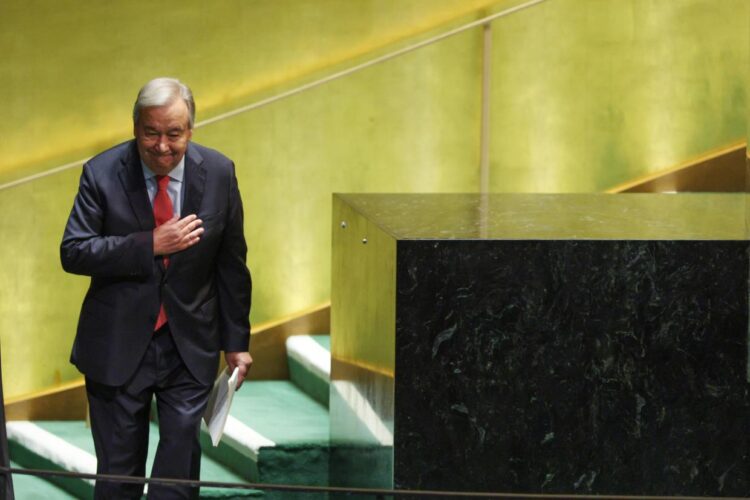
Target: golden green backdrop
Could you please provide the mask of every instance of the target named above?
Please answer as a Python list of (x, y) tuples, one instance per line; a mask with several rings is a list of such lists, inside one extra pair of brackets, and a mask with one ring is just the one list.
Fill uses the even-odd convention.
[[(482, 0), (261, 0), (131, 2), (29, 1), (11, 0), (0, 3), (0, 85), (4, 119), (0, 123), (0, 209), (2, 213), (0, 340), (6, 397), (15, 396), (79, 376), (67, 360), (87, 279), (63, 274), (58, 259), (58, 244), (77, 186), (80, 167), (14, 186), (9, 183), (91, 155), (131, 136), (130, 112), (138, 88), (151, 77), (173, 75), (190, 84), (196, 96), (199, 121), (522, 2)], [(551, 0), (492, 23), (490, 143), (490, 190), (530, 192), (598, 191), (640, 175), (663, 169), (710, 149), (745, 138), (745, 70), (748, 58), (748, 3), (744, 0)], [(479, 190), (479, 167), (483, 34), (477, 28), (308, 92), (195, 130), (194, 140), (223, 151), (235, 160), (245, 205), (250, 267), (255, 277), (253, 322), (271, 320), (329, 299), (331, 192), (469, 192)]]

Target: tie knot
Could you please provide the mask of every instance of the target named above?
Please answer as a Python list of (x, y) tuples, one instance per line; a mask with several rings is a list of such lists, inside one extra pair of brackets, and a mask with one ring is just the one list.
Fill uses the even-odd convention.
[(158, 188), (159, 191), (166, 190), (168, 184), (170, 180), (169, 176), (165, 175), (157, 175), (154, 177), (156, 177)]

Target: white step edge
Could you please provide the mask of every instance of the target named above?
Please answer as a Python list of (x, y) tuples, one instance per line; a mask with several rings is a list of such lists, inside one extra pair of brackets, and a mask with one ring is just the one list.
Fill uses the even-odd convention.
[(330, 352), (314, 340), (311, 336), (305, 335), (299, 335), (287, 337), (286, 344), (287, 354), (319, 378), (329, 382), (330, 376), (331, 359)]
[[(333, 404), (345, 404), (349, 409), (368, 430), (381, 446), (393, 446), (394, 441), (393, 434), (393, 421), (385, 422), (375, 410), (370, 402), (360, 391), (354, 383), (346, 380), (335, 380), (332, 385), (339, 397), (333, 400)], [(352, 431), (346, 427), (352, 423), (341, 422), (342, 425), (340, 431), (347, 433)], [(356, 431), (352, 433), (352, 439), (356, 442), (358, 434)]]
[[(79, 473), (96, 474), (97, 460), (95, 456), (40, 427), (32, 422), (26, 421), (11, 421), (6, 423), (7, 439), (15, 441), (30, 451), (50, 461), (64, 470)], [(222, 441), (245, 456), (257, 462), (260, 448), (277, 446), (272, 441), (230, 415), (227, 420)], [(83, 480), (93, 486), (95, 480), (85, 479)], [(144, 495), (147, 491), (148, 485), (145, 485)]]
[[(226, 421), (221, 441), (236, 451), (257, 463), (260, 449), (266, 447), (275, 447), (276, 443), (262, 435), (233, 416), (229, 415)], [(202, 420), (202, 427), (205, 431), (205, 424)]]
[[(81, 473), (96, 474), (97, 461), (95, 456), (73, 445), (33, 423), (26, 421), (11, 421), (6, 423), (7, 438), (15, 441), (30, 451), (54, 463), (64, 470)], [(95, 481), (88, 479), (83, 480), (92, 485)]]

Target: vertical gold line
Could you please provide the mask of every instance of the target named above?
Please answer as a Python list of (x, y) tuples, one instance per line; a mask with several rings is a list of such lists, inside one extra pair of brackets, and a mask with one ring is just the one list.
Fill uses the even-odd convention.
[(479, 191), (481, 200), (479, 210), (479, 234), (482, 239), (487, 237), (487, 222), (488, 200), (490, 177), (490, 117), (491, 83), (492, 27), (492, 22), (483, 25), (482, 66), (481, 118), (480, 133), (480, 180)]

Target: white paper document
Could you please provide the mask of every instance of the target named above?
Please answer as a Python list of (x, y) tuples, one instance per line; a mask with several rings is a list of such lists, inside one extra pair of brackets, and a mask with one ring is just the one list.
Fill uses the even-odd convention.
[(208, 404), (203, 416), (214, 447), (218, 446), (222, 436), (236, 388), (239, 368), (237, 366), (230, 375), (227, 368), (217, 377), (212, 390), (209, 396)]

